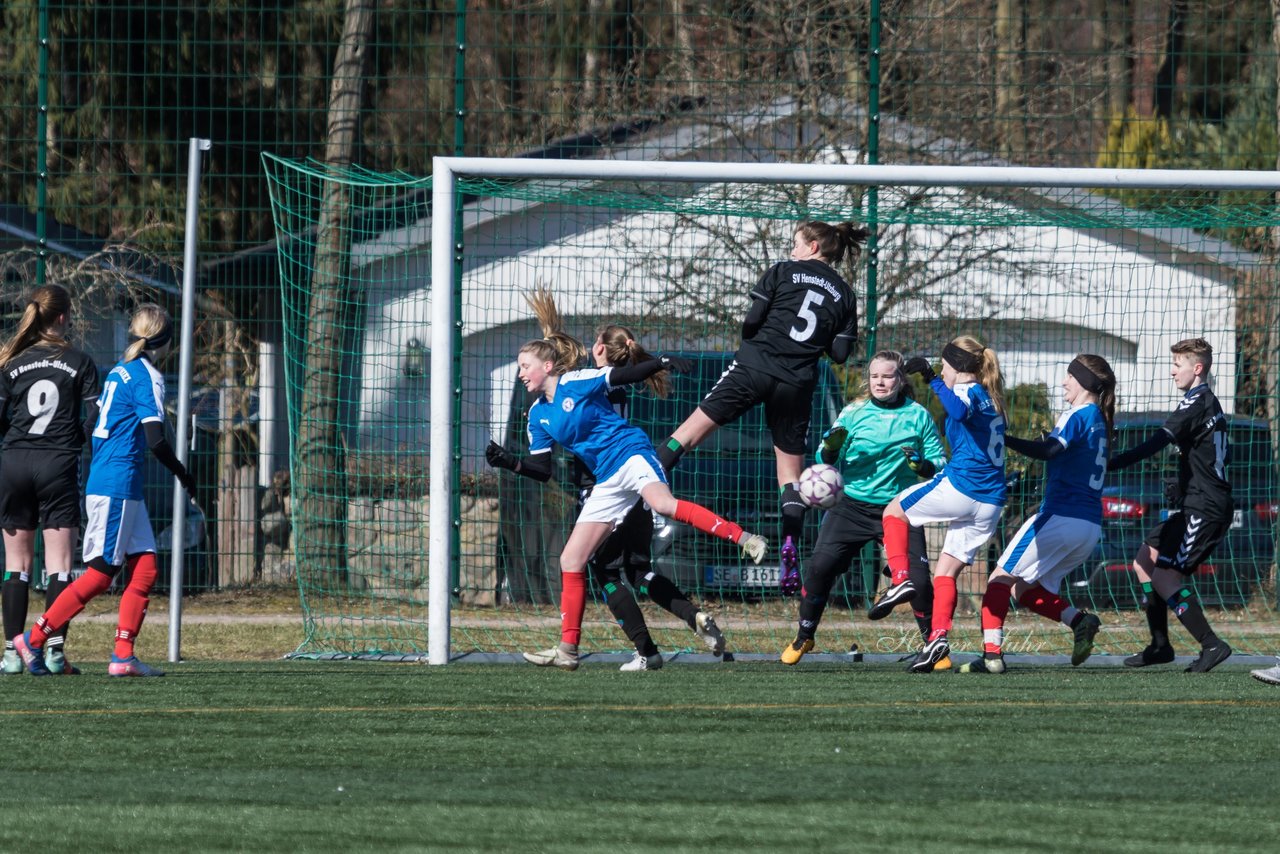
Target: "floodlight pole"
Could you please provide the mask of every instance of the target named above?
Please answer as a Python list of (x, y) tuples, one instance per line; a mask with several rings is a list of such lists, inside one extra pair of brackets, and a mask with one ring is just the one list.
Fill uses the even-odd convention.
[[(185, 467), (188, 460), (193, 351), (196, 278), (196, 257), (202, 153), (211, 149), (211, 140), (190, 137), (189, 146), (187, 193), (179, 351), (180, 357), (176, 423), (176, 456)], [(185, 490), (175, 476), (172, 517), (170, 607), (168, 662), (180, 662), (180, 644), (186, 507), (188, 498)]]

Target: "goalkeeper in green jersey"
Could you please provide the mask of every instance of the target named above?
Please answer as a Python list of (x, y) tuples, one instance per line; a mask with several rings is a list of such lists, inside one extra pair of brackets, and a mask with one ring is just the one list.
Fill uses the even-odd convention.
[[(816, 543), (806, 569), (800, 599), (797, 637), (780, 653), (783, 664), (794, 665), (814, 647), (814, 638), (832, 587), (867, 543), (883, 540), (882, 510), (904, 489), (935, 474), (947, 461), (935, 425), (927, 410), (913, 399), (912, 388), (903, 370), (903, 356), (896, 351), (879, 351), (867, 366), (867, 395), (847, 405), (825, 435), (818, 451), (818, 461), (839, 467), (845, 483), (842, 499), (824, 515)], [(910, 528), (911, 573), (918, 591), (912, 605), (923, 636), (927, 638), (930, 628), (931, 598), (930, 572), (922, 528)]]

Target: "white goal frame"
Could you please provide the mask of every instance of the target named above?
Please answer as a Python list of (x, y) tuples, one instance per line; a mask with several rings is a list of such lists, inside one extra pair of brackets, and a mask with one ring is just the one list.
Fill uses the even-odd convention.
[(517, 158), (434, 157), (432, 174), (431, 259), (431, 330), (429, 546), (428, 664), (443, 665), (450, 661), (450, 558), (457, 544), (457, 531), (451, 520), (453, 468), (453, 409), (457, 380), (453, 368), (452, 340), (454, 321), (454, 262), (457, 251), (454, 214), (458, 178), (609, 180), (672, 182), (892, 186), (1182, 190), (1186, 189), (1280, 192), (1280, 172), (1231, 170), (1159, 170), (984, 166), (852, 165), (704, 162), (700, 163), (596, 160), (536, 160)]

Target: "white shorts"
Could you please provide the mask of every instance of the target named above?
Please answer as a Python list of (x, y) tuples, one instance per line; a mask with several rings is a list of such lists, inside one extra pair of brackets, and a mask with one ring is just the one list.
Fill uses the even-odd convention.
[(578, 516), (577, 522), (605, 522), (617, 527), (641, 496), (641, 490), (653, 483), (667, 483), (658, 464), (638, 454), (627, 459), (621, 468), (606, 480), (598, 483), (593, 487)]
[(966, 564), (972, 564), (975, 553), (992, 537), (1003, 506), (982, 502), (965, 495), (955, 488), (943, 473), (930, 480), (904, 491), (897, 498), (910, 523), (915, 526), (931, 523), (950, 523), (941, 550)]
[(999, 559), (998, 567), (1021, 580), (1039, 585), (1052, 593), (1057, 593), (1063, 578), (1090, 556), (1101, 536), (1101, 528), (1099, 524), (1076, 518), (1055, 515), (1043, 516), (1036, 513), (1024, 522)]
[(87, 518), (83, 541), (83, 560), (86, 564), (98, 557), (110, 566), (123, 566), (126, 556), (156, 551), (156, 544), (146, 507), (142, 500), (123, 499), (97, 495), (85, 495)]

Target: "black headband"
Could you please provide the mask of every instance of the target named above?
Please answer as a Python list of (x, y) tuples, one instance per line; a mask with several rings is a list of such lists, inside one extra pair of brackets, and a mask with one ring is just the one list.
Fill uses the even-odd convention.
[(170, 325), (161, 332), (148, 338), (131, 334), (130, 341), (146, 341), (146, 350), (157, 349), (164, 346), (170, 342), (172, 337), (172, 326)]
[(942, 358), (960, 373), (976, 373), (982, 363), (982, 356), (973, 354), (948, 341), (942, 352)]
[(1106, 381), (1089, 369), (1080, 359), (1076, 358), (1068, 365), (1068, 373), (1077, 380), (1086, 391), (1096, 394), (1102, 393), (1106, 385)]

